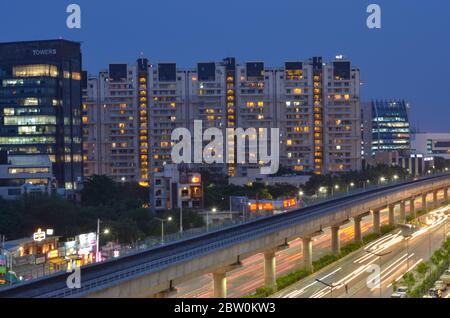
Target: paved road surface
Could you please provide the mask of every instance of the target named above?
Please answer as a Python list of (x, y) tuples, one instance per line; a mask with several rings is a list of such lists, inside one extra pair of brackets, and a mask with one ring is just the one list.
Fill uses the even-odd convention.
[[(440, 248), (444, 239), (450, 205), (430, 213), (427, 218), (423, 218), (429, 225), (423, 226), (408, 239), (404, 238), (400, 231), (396, 231), (366, 246), (365, 249), (348, 256), (329, 267), (279, 292), (273, 297), (280, 298), (327, 298), (344, 297), (369, 298), (381, 297), (386, 298), (393, 294), (393, 282), (399, 280), (404, 273), (415, 268), (421, 262), (428, 259), (431, 253)], [(381, 289), (374, 286), (368, 286), (367, 281), (371, 282), (372, 272), (367, 272), (371, 265), (378, 265), (381, 269)], [(385, 256), (379, 257), (366, 251)], [(316, 282), (316, 278), (325, 283)], [(333, 286), (333, 290), (325, 285)]]

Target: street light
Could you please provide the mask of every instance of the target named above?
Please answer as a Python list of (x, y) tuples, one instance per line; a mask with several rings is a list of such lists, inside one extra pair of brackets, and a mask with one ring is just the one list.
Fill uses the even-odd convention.
[(323, 194), (325, 197), (327, 192), (328, 191), (326, 187), (320, 187), (318, 191), (320, 196), (320, 194)]
[(340, 185), (335, 185), (332, 189), (332, 196), (334, 196), (336, 190), (337, 191), (338, 191), (340, 187), (338, 186)]
[(315, 281), (320, 283), (330, 288), (330, 297), (333, 298), (333, 290), (341, 285), (343, 284), (338, 285), (334, 285), (334, 284), (335, 283), (329, 284), (319, 279), (315, 279)]
[(379, 278), (380, 294), (380, 298), (382, 298), (382, 273), (381, 268), (382, 270), (382, 265), (381, 258), (384, 256), (388, 255), (392, 253), (392, 251), (391, 251), (384, 253), (381, 254), (372, 252), (368, 250), (365, 251), (370, 254), (378, 257), (379, 263), (380, 274)]
[(370, 184), (370, 180), (365, 180), (367, 181), (364, 181), (363, 186), (364, 192), (366, 189), (366, 185)]
[(395, 181), (399, 179), (399, 176), (398, 175), (394, 175), (393, 178)]
[(349, 189), (354, 187), (355, 185), (354, 181), (353, 183), (352, 181), (347, 187), (347, 194), (349, 191)]
[(172, 217), (168, 217), (166, 220), (159, 218), (154, 218), (157, 220), (161, 222), (161, 245), (164, 245), (164, 223), (169, 222), (170, 222), (174, 219)]
[(386, 180), (386, 178), (384, 177), (380, 177), (380, 183), (384, 183)]
[[(210, 213), (208, 210), (207, 215), (207, 232), (209, 232), (210, 218)], [(216, 213), (217, 211), (216, 207), (215, 209), (214, 207), (211, 211), (211, 213)]]
[[(432, 231), (428, 230), (428, 234), (429, 246), (429, 256), (431, 259), (432, 251), (431, 253), (432, 248), (431, 237), (431, 232)], [(422, 222), (419, 220), (417, 221), (422, 225), (424, 225), (428, 227), (429, 225), (429, 224)]]
[(180, 230), (180, 234), (183, 234), (183, 201), (183, 192), (190, 190), (186, 187), (185, 187), (181, 189), (180, 194), (180, 227), (179, 232)]
[[(99, 218), (97, 221), (96, 244), (96, 255), (95, 253), (96, 258), (96, 262), (99, 262), (100, 260), (99, 246), (100, 240), (100, 223), (102, 223), (102, 222)], [(109, 230), (107, 229), (104, 230), (109, 232)], [(106, 232), (105, 234), (107, 234)]]

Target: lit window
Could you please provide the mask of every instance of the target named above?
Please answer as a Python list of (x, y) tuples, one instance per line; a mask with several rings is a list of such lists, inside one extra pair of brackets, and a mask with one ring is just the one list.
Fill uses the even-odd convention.
[(81, 80), (81, 74), (78, 72), (72, 72), (72, 79), (75, 80)]
[(53, 65), (39, 64), (37, 65), (31, 65), (17, 66), (13, 67), (13, 76), (16, 77), (36, 77), (43, 76), (58, 77), (58, 71), (57, 67)]

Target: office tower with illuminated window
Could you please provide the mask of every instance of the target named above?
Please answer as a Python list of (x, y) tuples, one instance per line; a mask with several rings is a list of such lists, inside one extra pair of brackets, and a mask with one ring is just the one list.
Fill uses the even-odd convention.
[(375, 100), (370, 103), (365, 103), (363, 111), (364, 123), (364, 153), (369, 158), (379, 152), (392, 152), (396, 151), (403, 155), (408, 155), (411, 148), (411, 131), (409, 119), (409, 104), (404, 100)]
[(62, 40), (50, 40), (8, 43), (0, 43), (0, 150), (6, 150), (11, 155), (48, 155), (53, 165), (53, 172), (59, 189), (74, 190), (78, 189), (83, 177), (82, 146), (81, 110), (81, 71), (82, 57), (79, 43)]

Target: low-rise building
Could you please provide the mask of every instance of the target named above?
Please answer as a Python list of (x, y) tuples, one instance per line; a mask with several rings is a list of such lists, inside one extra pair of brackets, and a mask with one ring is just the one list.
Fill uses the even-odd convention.
[(230, 177), (228, 180), (231, 185), (241, 186), (250, 185), (254, 183), (262, 183), (268, 186), (273, 186), (279, 184), (288, 184), (299, 188), (307, 182), (311, 177), (311, 175), (285, 175), (279, 176), (265, 175), (261, 175), (259, 169), (248, 169), (244, 175), (240, 176)]
[(434, 169), (434, 158), (423, 154), (419, 154), (403, 155), (396, 151), (390, 152), (380, 152), (375, 154), (374, 158), (370, 159), (369, 164), (374, 166), (383, 164), (391, 166), (398, 166), (406, 169), (411, 175), (418, 176), (426, 174), (431, 170)]
[(5, 151), (0, 156), (0, 197), (7, 200), (14, 200), (25, 194), (36, 193), (46, 193), (50, 194), (52, 190), (56, 187), (55, 178), (53, 177), (52, 164), (48, 155), (25, 156), (17, 155), (9, 157)]
[(202, 178), (200, 173), (190, 171), (174, 164), (164, 166), (164, 172), (155, 173), (154, 180), (154, 206), (156, 211), (172, 210), (181, 208), (190, 209), (203, 209), (203, 193)]
[(437, 157), (441, 157), (445, 159), (450, 159), (450, 133), (416, 133), (412, 135), (411, 146), (413, 153), (424, 154), (428, 156)]

